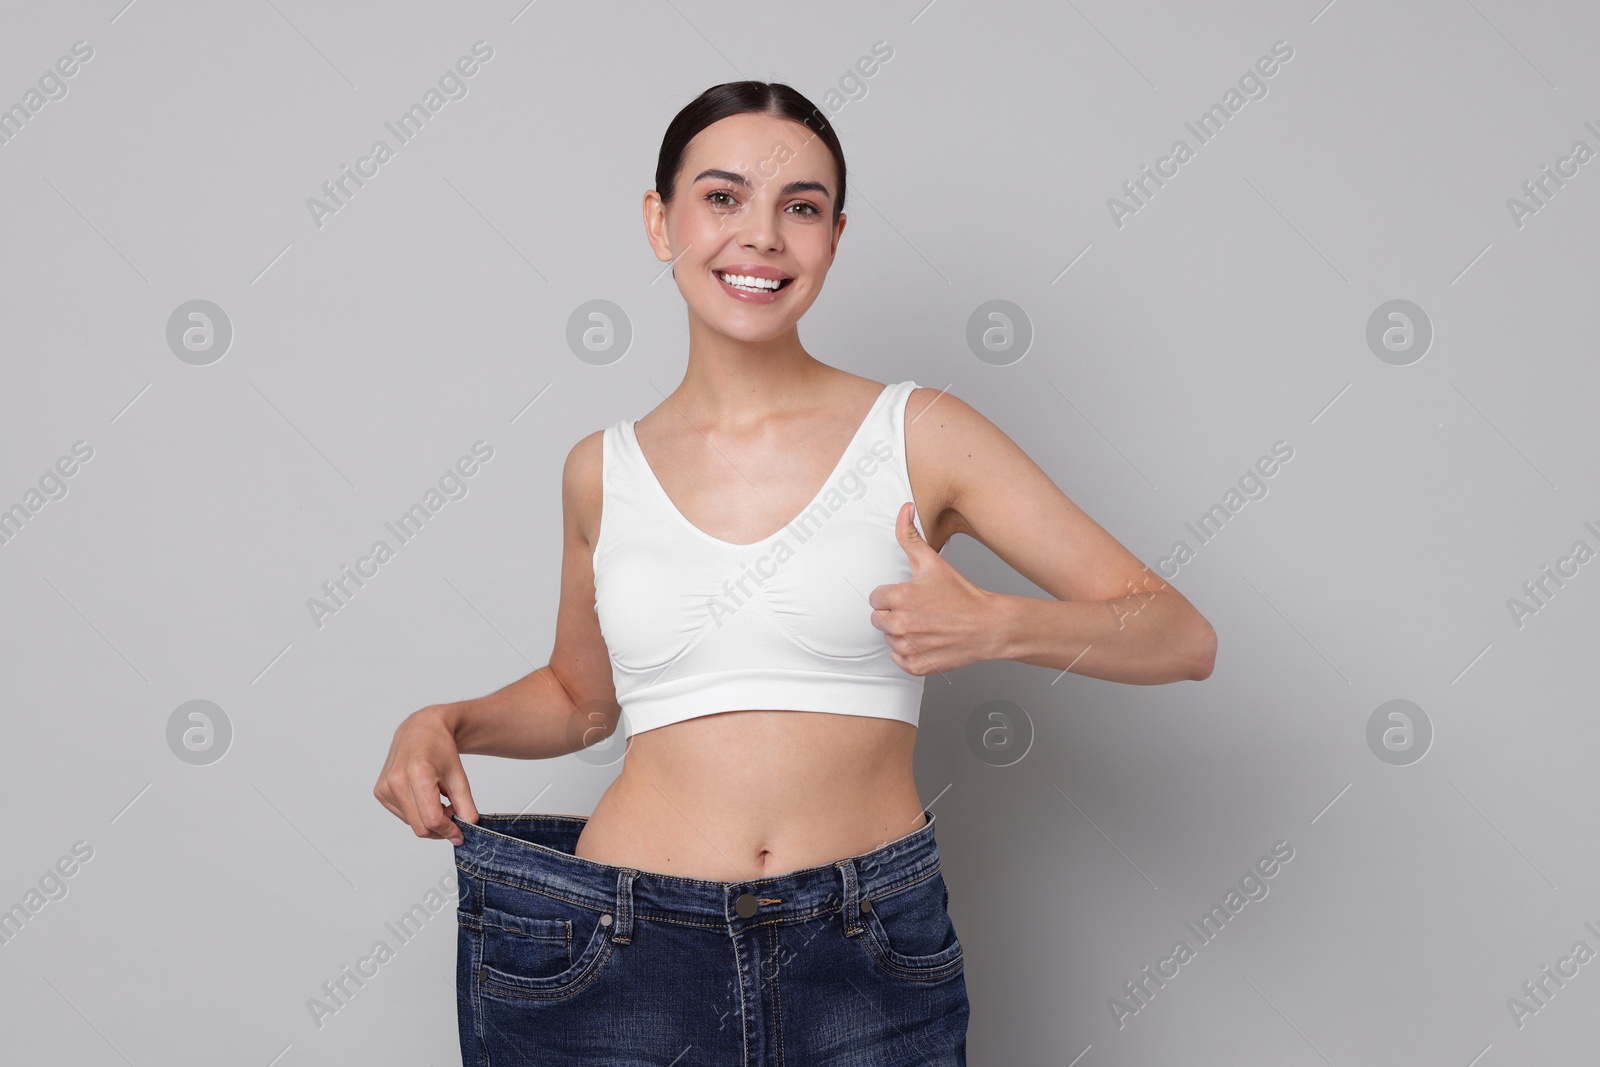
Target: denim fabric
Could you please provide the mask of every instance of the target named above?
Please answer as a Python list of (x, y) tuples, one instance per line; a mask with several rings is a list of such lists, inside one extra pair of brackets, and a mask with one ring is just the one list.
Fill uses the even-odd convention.
[(454, 851), (459, 872), (457, 1010), (464, 1067), (564, 1067), (570, 1065), (629, 1067), (963, 1067), (969, 1011), (961, 947), (951, 920), (930, 814), (914, 832), (869, 852), (775, 877), (736, 882), (707, 881), (612, 866), (573, 856), (585, 816), (482, 814), (477, 825), (455, 818), (465, 840)]

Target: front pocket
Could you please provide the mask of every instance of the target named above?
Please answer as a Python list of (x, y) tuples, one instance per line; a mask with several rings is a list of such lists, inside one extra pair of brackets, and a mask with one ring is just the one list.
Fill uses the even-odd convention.
[(865, 895), (862, 899), (870, 905), (862, 914), (862, 942), (875, 964), (890, 975), (911, 980), (926, 981), (945, 978), (961, 972), (963, 965), (962, 949), (947, 910), (947, 891), (941, 875), (937, 871), (918, 882), (882, 895)]
[(505, 974), (532, 979), (544, 978), (564, 973), (572, 964), (572, 920), (555, 918), (530, 918), (487, 909), (481, 919), (484, 932), (483, 965)]
[(480, 917), (482, 942), (478, 976), (480, 993), (493, 996), (547, 1000), (564, 998), (593, 982), (612, 954), (613, 915), (551, 898), (541, 898), (537, 915), (519, 914), (484, 905)]

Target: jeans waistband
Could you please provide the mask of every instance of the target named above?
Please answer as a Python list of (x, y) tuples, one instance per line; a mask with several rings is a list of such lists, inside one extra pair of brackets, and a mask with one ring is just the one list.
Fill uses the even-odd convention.
[(802, 918), (843, 909), (851, 933), (859, 929), (859, 900), (881, 895), (931, 876), (939, 867), (932, 812), (925, 809), (926, 823), (908, 834), (864, 853), (771, 877), (734, 881), (711, 881), (621, 867), (578, 857), (572, 853), (589, 817), (552, 814), (481, 814), (476, 825), (450, 815), (463, 834), (463, 843), (455, 848), (455, 864), (467, 873), (542, 892), (606, 912), (616, 909), (625, 915), (658, 913), (690, 920), (726, 922), (732, 926)]

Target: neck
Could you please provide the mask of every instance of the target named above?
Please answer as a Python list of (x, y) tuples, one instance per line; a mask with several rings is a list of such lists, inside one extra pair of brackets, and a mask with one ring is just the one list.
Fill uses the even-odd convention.
[(735, 431), (754, 426), (776, 414), (809, 406), (825, 380), (838, 372), (806, 353), (793, 326), (781, 335), (761, 341), (743, 341), (715, 331), (691, 315), (689, 358), (683, 381), (668, 398), (673, 408), (699, 428), (714, 426)]

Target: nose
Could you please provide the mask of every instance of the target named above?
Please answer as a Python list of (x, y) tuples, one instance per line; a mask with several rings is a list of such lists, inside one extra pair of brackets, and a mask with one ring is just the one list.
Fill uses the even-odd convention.
[(738, 234), (738, 241), (741, 247), (766, 253), (780, 251), (778, 228), (773, 220), (763, 212), (752, 211), (744, 221)]

